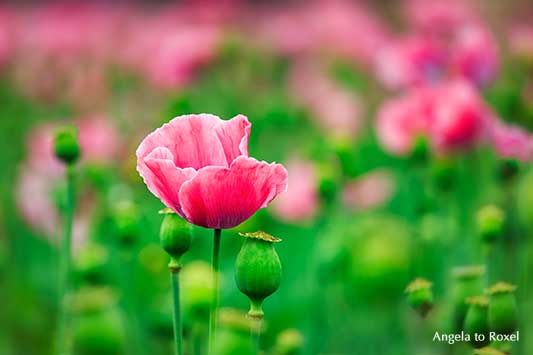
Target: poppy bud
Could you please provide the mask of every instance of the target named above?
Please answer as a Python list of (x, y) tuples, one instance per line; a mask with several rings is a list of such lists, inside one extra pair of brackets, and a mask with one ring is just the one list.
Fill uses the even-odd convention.
[(105, 265), (108, 260), (108, 251), (103, 247), (96, 244), (89, 244), (79, 252), (74, 261), (74, 267), (76, 276), (78, 277), (80, 281), (95, 284), (105, 283)]
[(163, 249), (170, 255), (171, 259), (169, 265), (170, 272), (178, 272), (181, 268), (180, 260), (183, 254), (189, 250), (192, 238), (192, 228), (190, 224), (173, 212), (168, 209), (165, 209), (159, 212), (166, 215), (165, 216), (161, 225), (160, 234), (160, 242)]
[(304, 340), (302, 334), (298, 330), (294, 329), (286, 329), (280, 333), (277, 337), (276, 342), (274, 349), (275, 349), (274, 353), (278, 355), (291, 355), (296, 354), (302, 349), (304, 344)]
[(258, 319), (263, 319), (262, 303), (264, 299), (276, 291), (279, 287), (281, 280), (281, 273), (282, 269), (280, 260), (273, 243), (282, 241), (281, 240), (261, 231), (250, 233), (239, 233), (246, 239), (237, 257), (235, 267), (235, 277), (238, 288), (243, 293), (250, 299), (251, 308), (247, 315), (251, 318)]
[(411, 307), (419, 313), (423, 317), (430, 311), (433, 306), (434, 299), (432, 289), (432, 283), (425, 279), (419, 278), (413, 281), (407, 286), (406, 290), (407, 296), (407, 300)]
[(465, 301), (469, 298), (481, 294), (483, 290), (482, 281), (482, 277), (485, 273), (485, 266), (466, 266), (453, 269), (454, 284), (452, 297), (453, 305), (453, 326), (456, 331), (460, 331), (463, 327), (465, 317), (468, 310), (469, 306)]
[(477, 213), (477, 225), (479, 233), (483, 241), (490, 243), (494, 241), (497, 237), (501, 235), (503, 230), (505, 215), (501, 208), (494, 205), (487, 205), (480, 209)]
[(429, 146), (428, 139), (424, 136), (417, 136), (413, 144), (410, 154), (410, 158), (412, 162), (417, 163), (423, 163), (427, 161), (429, 154)]
[[(466, 299), (469, 305), (464, 324), (464, 332), (470, 335), (471, 343), (476, 349), (487, 345), (490, 343), (489, 334), (490, 330), (488, 322), (488, 314), (489, 298), (482, 296), (477, 296)], [(483, 337), (479, 337), (479, 335), (483, 335)]]
[(507, 355), (507, 354), (503, 352), (493, 348), (487, 347), (483, 348), (474, 350), (474, 355)]
[(499, 334), (511, 334), (516, 331), (518, 322), (518, 314), (516, 298), (514, 292), (517, 287), (508, 283), (498, 282), (486, 290), (490, 297), (490, 304), (488, 313), (491, 330)]
[(121, 244), (125, 246), (132, 245), (138, 237), (139, 231), (139, 214), (135, 204), (128, 200), (123, 199), (113, 204), (112, 209), (113, 219), (116, 236)]
[(80, 155), (80, 147), (78, 141), (77, 135), (77, 131), (74, 127), (70, 126), (66, 126), (57, 130), (55, 134), (54, 141), (54, 150), (56, 157), (62, 161), (67, 164), (71, 164), (75, 163), (78, 159)]

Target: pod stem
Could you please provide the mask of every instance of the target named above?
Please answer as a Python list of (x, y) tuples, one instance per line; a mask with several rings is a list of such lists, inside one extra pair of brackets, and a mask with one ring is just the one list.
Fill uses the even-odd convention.
[(58, 301), (59, 309), (56, 348), (55, 354), (64, 355), (70, 353), (69, 344), (67, 341), (68, 318), (67, 305), (67, 296), (69, 291), (70, 275), (71, 253), (72, 230), (75, 202), (75, 191), (74, 186), (75, 170), (73, 164), (66, 164), (66, 187), (67, 185), (64, 224), (64, 234), (61, 243), (60, 255)]
[(173, 323), (174, 329), (175, 351), (175, 355), (182, 355), (182, 323), (180, 303), (180, 291), (179, 274), (180, 268), (174, 269), (170, 268), (170, 272), (172, 288), (173, 300)]
[(220, 251), (221, 233), (221, 229), (214, 229), (214, 234), (213, 253), (212, 258), (213, 280), (213, 297), (210, 309), (209, 327), (208, 346), (208, 354), (212, 355), (214, 350), (214, 346), (216, 331), (216, 327), (218, 315), (218, 311), (217, 311), (219, 299), (219, 261)]

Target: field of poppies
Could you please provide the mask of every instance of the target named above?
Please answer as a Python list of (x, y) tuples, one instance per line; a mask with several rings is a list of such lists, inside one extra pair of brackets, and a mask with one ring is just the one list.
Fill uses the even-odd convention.
[(287, 1), (192, 0), (188, 1), (3, 2), (0, 10), (0, 355), (256, 355), (338, 354), (373, 355), (530, 355), (533, 351), (533, 132), (533, 4), (527, 0), (499, 1), (471, 0), (344, 0)]

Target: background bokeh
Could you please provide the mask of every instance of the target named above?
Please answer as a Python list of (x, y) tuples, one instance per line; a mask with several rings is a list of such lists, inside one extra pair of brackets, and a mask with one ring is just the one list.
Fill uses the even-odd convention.
[[(226, 119), (242, 113), (251, 120), (250, 155), (258, 159), (283, 163), (289, 171), (289, 191), (238, 228), (222, 231), (221, 327), (217, 351), (221, 354), (249, 354), (249, 336), (241, 323), (249, 302), (234, 285), (233, 265), (242, 241), (237, 232), (263, 230), (284, 240), (276, 246), (284, 266), (280, 290), (265, 301), (266, 329), (260, 341), (265, 354), (338, 354), (393, 355), (474, 354), (469, 345), (432, 342), (434, 331), (452, 332), (456, 283), (453, 268), (470, 265), (486, 266), (479, 291), (498, 280), (517, 284), (521, 342), (500, 346), (515, 355), (533, 353), (533, 332), (531, 286), (533, 214), (533, 139), (529, 131), (533, 126), (533, 7), (530, 1), (449, 0), (252, 2), (210, 1), (160, 2), (16, 2), (0, 4), (0, 310), (0, 354), (52, 354), (56, 322), (58, 253), (65, 192), (63, 167), (54, 158), (51, 147), (54, 128), (70, 122), (78, 127), (83, 156), (77, 168), (77, 206), (74, 225), (71, 343), (76, 354), (170, 354), (172, 350), (172, 315), (166, 255), (158, 244), (161, 202), (150, 194), (135, 169), (135, 150), (144, 136), (178, 114), (210, 112)], [(184, 257), (183, 284), (185, 347), (188, 354), (204, 352), (211, 276), (209, 265), (213, 232), (195, 226), (192, 250)], [(405, 287), (418, 276), (432, 281), (436, 301), (433, 310), (423, 319), (407, 305)]]

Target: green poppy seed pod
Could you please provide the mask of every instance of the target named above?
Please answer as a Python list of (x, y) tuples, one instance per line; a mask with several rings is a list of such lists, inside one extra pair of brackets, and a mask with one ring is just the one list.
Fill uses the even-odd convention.
[(465, 266), (463, 267), (454, 268), (452, 274), (454, 279), (452, 295), (453, 313), (453, 326), (455, 331), (459, 332), (463, 329), (464, 321), (469, 306), (466, 302), (468, 298), (483, 294), (483, 288), (482, 277), (485, 273), (485, 266)]
[(170, 255), (171, 259), (169, 265), (170, 272), (178, 272), (181, 268), (181, 264), (180, 260), (183, 254), (189, 250), (192, 239), (192, 228), (190, 224), (173, 212), (168, 209), (165, 209), (159, 212), (165, 216), (161, 225), (160, 234), (160, 242), (163, 249)]
[(477, 213), (477, 226), (479, 234), (481, 238), (484, 242), (491, 243), (498, 237), (502, 234), (504, 225), (505, 215), (502, 209), (494, 205), (488, 205), (481, 208)]
[(72, 331), (73, 343), (73, 353), (76, 355), (90, 355), (94, 354), (107, 355), (117, 355), (124, 354), (125, 336), (124, 326), (121, 316), (116, 309), (110, 309), (101, 312), (81, 315), (77, 317), (74, 323)]
[(54, 139), (54, 152), (57, 158), (67, 164), (73, 164), (79, 159), (80, 155), (80, 147), (78, 141), (76, 128), (71, 126), (67, 126), (60, 128), (56, 131)]
[(282, 269), (279, 257), (274, 247), (274, 242), (280, 242), (281, 240), (261, 231), (251, 233), (239, 233), (246, 239), (237, 257), (235, 267), (235, 277), (238, 288), (243, 293), (250, 299), (251, 308), (247, 315), (253, 319), (262, 319), (263, 315), (262, 304), (265, 298), (269, 296), (278, 289), (281, 281), (281, 275)]
[(478, 348), (484, 347), (490, 343), (489, 335), (490, 329), (488, 319), (488, 313), (489, 299), (484, 296), (477, 296), (466, 299), (469, 306), (465, 319), (464, 326), (464, 332), (470, 335), (471, 343), (473, 347)]
[(474, 355), (507, 355), (507, 354), (499, 350), (489, 347), (485, 347), (483, 348), (474, 350)]
[(298, 354), (302, 350), (304, 343), (304, 339), (302, 333), (296, 329), (287, 329), (278, 334), (274, 348), (273, 353), (277, 355), (293, 355)]
[(418, 278), (411, 282), (407, 287), (405, 292), (407, 293), (407, 300), (410, 306), (415, 310), (423, 317), (433, 308), (434, 298), (432, 290), (432, 283), (427, 280), (422, 278)]
[(514, 293), (517, 287), (508, 283), (498, 282), (486, 290), (490, 298), (490, 304), (488, 313), (490, 326), (491, 330), (499, 334), (512, 334), (517, 330), (518, 320), (518, 313), (516, 297)]

